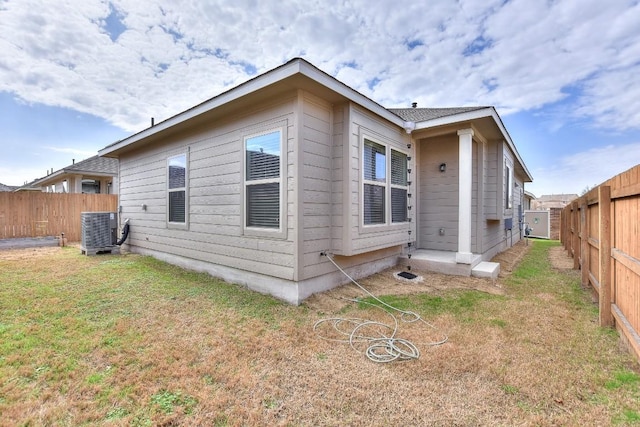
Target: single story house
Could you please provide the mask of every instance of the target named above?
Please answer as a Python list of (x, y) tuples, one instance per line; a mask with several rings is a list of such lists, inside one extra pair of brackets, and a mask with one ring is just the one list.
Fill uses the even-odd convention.
[(469, 275), (474, 267), (516, 242), (525, 183), (533, 180), (494, 107), (387, 109), (298, 57), (175, 116), (104, 148), (98, 154), (119, 159), (119, 191), (121, 219), (130, 218), (128, 249), (192, 269), (202, 271), (297, 304), (310, 295), (349, 282), (322, 253), (330, 254), (338, 265), (357, 279), (409, 260), (407, 254), (412, 253), (411, 262), (440, 262), (453, 273)]
[(72, 161), (72, 164), (53, 172), (53, 170), (44, 177), (35, 180), (16, 189), (15, 191), (38, 191), (60, 193), (108, 194), (116, 194), (118, 187), (118, 162), (117, 158), (101, 157), (97, 155), (78, 162)]

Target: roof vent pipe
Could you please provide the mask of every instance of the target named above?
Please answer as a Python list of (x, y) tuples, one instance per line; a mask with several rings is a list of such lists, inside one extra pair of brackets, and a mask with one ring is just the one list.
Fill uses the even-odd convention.
[(151, 117), (151, 127), (155, 126), (154, 125), (154, 117)]
[(412, 108), (417, 108), (418, 103), (416, 102), (412, 102)]

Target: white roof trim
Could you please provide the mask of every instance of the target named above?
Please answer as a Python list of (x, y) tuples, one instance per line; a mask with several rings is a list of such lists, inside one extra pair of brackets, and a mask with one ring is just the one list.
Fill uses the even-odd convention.
[(401, 127), (403, 122), (401, 118), (390, 112), (380, 105), (334, 78), (302, 59), (298, 58), (256, 77), (202, 103), (129, 137), (104, 148), (99, 151), (99, 156), (105, 156), (125, 147), (191, 119), (202, 114), (215, 109), (225, 104), (241, 98), (266, 87), (299, 73), (307, 77), (374, 112), (378, 115)]
[(488, 117), (492, 117), (495, 123), (499, 129), (505, 140), (516, 157), (529, 179), (533, 180), (531, 174), (527, 168), (516, 148), (514, 143), (496, 111), (494, 107), (489, 107), (481, 109), (455, 114), (443, 117), (417, 122), (415, 130), (428, 129), (433, 127), (458, 123), (458, 122), (469, 121)]

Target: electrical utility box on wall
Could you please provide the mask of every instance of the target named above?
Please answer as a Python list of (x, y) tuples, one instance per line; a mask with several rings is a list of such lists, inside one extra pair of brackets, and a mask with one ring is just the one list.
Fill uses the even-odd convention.
[(82, 237), (81, 246), (82, 253), (88, 255), (94, 255), (100, 253), (119, 253), (119, 248), (116, 244), (117, 240), (117, 212), (81, 212)]
[(525, 210), (524, 215), (525, 228), (529, 230), (528, 237), (533, 237), (545, 239), (550, 239), (551, 234), (550, 225), (550, 210)]

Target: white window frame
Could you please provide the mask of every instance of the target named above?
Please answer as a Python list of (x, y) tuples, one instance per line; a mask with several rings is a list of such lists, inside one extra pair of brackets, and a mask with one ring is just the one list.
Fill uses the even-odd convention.
[[(392, 184), (392, 151), (402, 154), (407, 157), (407, 164), (410, 153), (388, 143), (383, 142), (376, 138), (368, 135), (363, 135), (361, 139), (361, 164), (360, 177), (361, 181), (360, 190), (360, 223), (361, 231), (371, 231), (378, 230), (382, 227), (388, 228), (405, 226), (409, 221), (408, 211), (405, 217), (405, 221), (397, 222), (393, 222), (392, 211), (392, 188), (402, 189), (406, 191), (407, 196), (410, 194), (409, 177), (407, 173), (406, 179), (407, 185)], [(384, 188), (384, 222), (371, 224), (365, 224), (365, 185), (373, 185)], [(366, 179), (365, 174), (365, 146), (367, 141), (384, 147), (385, 151), (385, 176), (384, 181)], [(407, 198), (407, 207), (410, 203)]]
[[(188, 229), (189, 221), (189, 194), (188, 190), (189, 186), (189, 155), (188, 150), (168, 157), (166, 164), (166, 186), (167, 190), (166, 201), (166, 220), (168, 228)], [(170, 170), (171, 160), (184, 157), (185, 169), (185, 181), (183, 187), (170, 188)], [(185, 203), (184, 204), (184, 222), (176, 222), (170, 220), (170, 194), (176, 192), (184, 192)]]
[(514, 185), (513, 176), (513, 165), (511, 164), (505, 158), (505, 163), (504, 167), (505, 173), (504, 180), (505, 178), (504, 202), (505, 211), (513, 209), (513, 189)]
[[(285, 185), (286, 169), (287, 162), (286, 158), (287, 146), (287, 140), (284, 126), (270, 127), (262, 131), (245, 135), (242, 139), (243, 143), (242, 150), (243, 165), (242, 174), (243, 205), (242, 220), (243, 234), (247, 236), (282, 238), (286, 238), (286, 189)], [(278, 132), (280, 137), (279, 177), (275, 178), (252, 180), (247, 180), (247, 170), (248, 166), (246, 160), (247, 144), (250, 139)], [(271, 183), (278, 183), (279, 193), (279, 210), (278, 227), (260, 227), (248, 225), (248, 213), (249, 206), (247, 196), (249, 186)]]
[[(393, 181), (392, 159), (394, 151), (401, 154), (405, 156), (407, 160), (405, 164), (408, 169), (408, 161), (409, 155), (401, 150), (396, 149), (391, 147), (389, 150), (389, 220), (391, 224), (402, 224), (408, 222), (408, 210), (406, 208), (409, 204), (409, 186), (408, 184), (409, 180), (409, 176), (407, 171), (405, 170), (404, 180), (406, 184), (404, 185), (398, 184), (394, 184)], [(393, 221), (393, 208), (392, 189), (398, 189), (405, 190), (406, 199), (405, 202), (405, 220), (403, 221)]]

